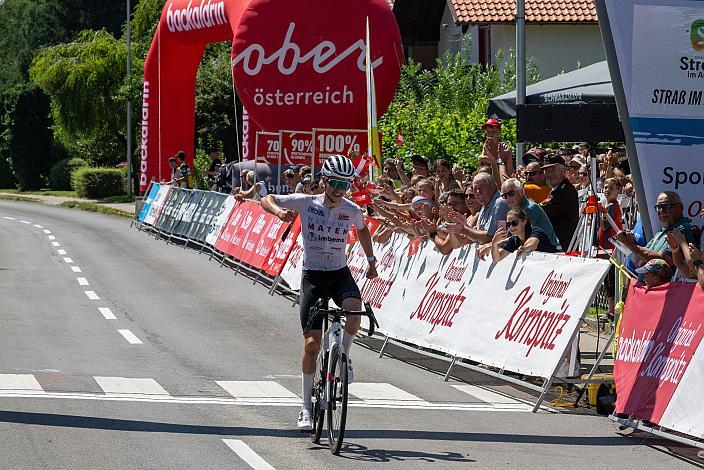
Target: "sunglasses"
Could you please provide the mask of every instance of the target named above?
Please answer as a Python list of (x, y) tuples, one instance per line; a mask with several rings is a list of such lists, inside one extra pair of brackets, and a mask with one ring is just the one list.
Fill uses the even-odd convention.
[(519, 225), (519, 221), (517, 220), (513, 220), (511, 221), (507, 221), (506, 223), (507, 227), (516, 227)]
[(327, 181), (329, 185), (332, 189), (339, 190), (345, 190), (343, 191), (349, 190), (351, 186), (351, 182), (347, 181), (337, 180), (331, 179)]
[(471, 193), (466, 193), (466, 198), (469, 199), (474, 199), (476, 198), (475, 194)]
[(589, 176), (589, 173), (587, 172), (579, 172), (579, 175), (582, 176)]
[(501, 194), (501, 197), (505, 199), (506, 199), (509, 197), (514, 197), (516, 194), (516, 190), (511, 190), (509, 191)]
[(530, 176), (542, 174), (543, 172), (543, 170), (540, 170), (536, 171), (526, 171), (525, 174), (526, 176)]
[(679, 204), (680, 203), (665, 203), (661, 204), (656, 204), (654, 207), (657, 212), (668, 212), (672, 209), (671, 208)]

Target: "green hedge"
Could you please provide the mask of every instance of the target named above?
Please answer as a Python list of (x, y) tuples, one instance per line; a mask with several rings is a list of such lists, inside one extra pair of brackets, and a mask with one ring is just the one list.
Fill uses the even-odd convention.
[(72, 186), (77, 193), (78, 197), (85, 198), (99, 199), (123, 194), (122, 179), (121, 173), (119, 169), (97, 168), (84, 167), (78, 169), (72, 174), (71, 179)]
[(61, 160), (52, 167), (50, 174), (50, 178), (51, 188), (55, 190), (68, 190), (72, 189), (71, 184), (71, 174), (81, 167), (87, 167), (88, 163), (82, 158), (70, 158), (68, 159)]

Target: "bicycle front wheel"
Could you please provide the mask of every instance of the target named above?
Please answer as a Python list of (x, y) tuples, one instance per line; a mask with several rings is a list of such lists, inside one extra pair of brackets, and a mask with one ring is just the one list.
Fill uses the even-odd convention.
[(329, 392), (328, 398), (329, 400), (327, 412), (329, 447), (332, 454), (337, 455), (341, 448), (344, 437), (346, 420), (348, 396), (348, 367), (347, 358), (340, 347), (332, 355), (330, 368), (332, 381), (327, 383)]

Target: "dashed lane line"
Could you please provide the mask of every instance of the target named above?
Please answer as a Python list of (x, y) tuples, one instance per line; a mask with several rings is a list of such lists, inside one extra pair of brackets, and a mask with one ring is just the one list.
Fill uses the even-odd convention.
[(34, 227), (39, 229), (43, 229), (43, 226), (35, 224)]
[(255, 452), (246, 444), (243, 441), (234, 439), (223, 439), (223, 442), (254, 470), (275, 470), (273, 467)]
[(16, 220), (16, 219), (12, 217), (4, 216), (3, 218), (7, 220)]
[(90, 285), (87, 279), (83, 277), (79, 277), (78, 276), (77, 281), (80, 286), (88, 286)]
[(47, 229), (43, 230), (43, 233), (45, 234), (49, 234), (53, 233), (49, 230), (45, 230)]
[(84, 291), (85, 295), (91, 300), (100, 300), (100, 297), (93, 291)]
[(63, 261), (68, 264), (71, 264), (75, 261), (71, 260), (73, 259), (69, 257), (65, 257), (64, 256)]
[(56, 238), (55, 236), (51, 235), (49, 235), (48, 238), (48, 240), (55, 240)]
[(81, 273), (82, 271), (80, 267), (76, 266), (71, 266), (71, 270), (75, 273)]
[(98, 309), (102, 316), (107, 320), (114, 320), (117, 318), (116, 317), (113, 313), (110, 308), (102, 307)]
[(51, 246), (58, 247), (62, 245), (58, 242), (54, 241), (51, 244), (53, 245)]
[(60, 249), (56, 252), (60, 255), (65, 255), (67, 254), (66, 250), (62, 249)]
[(135, 345), (139, 344), (143, 344), (143, 342), (135, 335), (130, 330), (122, 329), (121, 330), (117, 330), (129, 343)]
[(32, 374), (0, 374), (0, 389), (6, 390), (10, 390), (32, 392), (32, 394), (43, 393), (43, 390), (40, 384)]

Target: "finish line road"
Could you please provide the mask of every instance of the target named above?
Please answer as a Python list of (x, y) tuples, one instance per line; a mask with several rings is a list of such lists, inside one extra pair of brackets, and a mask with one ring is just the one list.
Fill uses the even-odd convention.
[(193, 250), (171, 245), (129, 227), (129, 220), (55, 207), (0, 201), (0, 329), (0, 440), (2, 469), (193, 469), (252, 468), (256, 469), (365, 468), (494, 468), (685, 468), (688, 464), (639, 440), (620, 436), (607, 418), (545, 411), (532, 415), (529, 395), (481, 376), (475, 382), (443, 381), (442, 376), (400, 360), (383, 357), (357, 343), (352, 350), (355, 368), (345, 442), (340, 457), (331, 456), (326, 446), (311, 445), (307, 435), (295, 430), (301, 384), (299, 366), (302, 343), (297, 309), (284, 297), (268, 295), (267, 290)]

